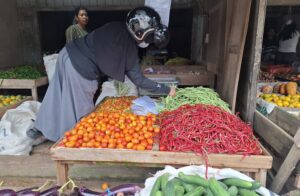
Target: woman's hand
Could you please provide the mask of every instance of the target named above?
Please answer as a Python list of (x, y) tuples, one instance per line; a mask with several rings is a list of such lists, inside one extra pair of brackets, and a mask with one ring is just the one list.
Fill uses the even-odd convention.
[(170, 91), (168, 95), (169, 96), (174, 97), (176, 94), (176, 87), (170, 87)]

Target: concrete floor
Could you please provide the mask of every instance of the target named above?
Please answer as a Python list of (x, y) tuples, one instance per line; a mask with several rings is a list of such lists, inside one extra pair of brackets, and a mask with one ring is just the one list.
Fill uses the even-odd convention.
[[(46, 143), (36, 146), (30, 156), (0, 156), (0, 182), (5, 181), (1, 188), (11, 188), (18, 190), (29, 187), (40, 186), (48, 180), (54, 181), (56, 184), (56, 174), (54, 161), (50, 160), (49, 149), (53, 144), (52, 142), (46, 142)], [(82, 164), (80, 165), (73, 165), (70, 169), (69, 176), (75, 181), (78, 186), (85, 186), (96, 191), (100, 191), (101, 184), (104, 182), (108, 182), (112, 187), (120, 184), (129, 183), (136, 183), (142, 186), (146, 178), (150, 177), (151, 175), (162, 168), (146, 168), (115, 165), (110, 165), (106, 164), (100, 165), (86, 165)]]

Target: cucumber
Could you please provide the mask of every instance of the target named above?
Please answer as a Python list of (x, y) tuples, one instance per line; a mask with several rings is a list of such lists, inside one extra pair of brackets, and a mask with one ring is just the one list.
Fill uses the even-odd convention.
[(230, 196), (229, 194), (220, 184), (215, 178), (210, 178), (209, 181), (209, 187), (215, 196)]
[(252, 183), (248, 181), (243, 180), (236, 178), (226, 178), (228, 179), (224, 179), (223, 182), (224, 183), (229, 186), (236, 186), (240, 188), (242, 188), (251, 189), (252, 187)]
[(224, 183), (222, 181), (218, 181), (218, 182), (226, 191), (228, 188), (228, 186)]
[(228, 192), (230, 196), (237, 196), (238, 194), (238, 188), (236, 186), (232, 186), (228, 188), (227, 192)]
[(204, 195), (207, 196), (214, 196), (213, 192), (209, 189), (211, 188), (206, 188)]
[(182, 172), (181, 173), (180, 171), (178, 175), (181, 180), (187, 183), (192, 184), (193, 184), (205, 187), (205, 188), (210, 186), (209, 185), (208, 181), (201, 177), (197, 175), (186, 175)]
[(170, 175), (169, 173), (166, 173), (162, 175), (161, 178), (161, 186), (160, 188), (163, 192), (165, 190), (168, 180), (168, 179)]
[(196, 187), (196, 185), (190, 184), (183, 182), (182, 184), (186, 192), (189, 192), (195, 189)]
[(157, 191), (161, 190), (160, 189), (161, 183), (161, 178), (163, 176), (158, 177), (153, 186), (151, 191), (150, 196), (155, 196)]
[(188, 193), (184, 194), (184, 196), (200, 196), (204, 193), (205, 189), (204, 188), (199, 186), (199, 187), (196, 188), (192, 191)]
[(261, 183), (257, 181), (254, 181), (253, 180), (251, 189), (254, 190), (255, 190), (261, 187)]
[(260, 196), (254, 191), (242, 188), (239, 188), (238, 191), (240, 196)]
[(185, 191), (184, 187), (182, 186), (175, 186), (175, 195), (178, 196), (183, 196)]
[(175, 196), (175, 179), (171, 179), (173, 180), (168, 181), (164, 191), (163, 190), (163, 195), (166, 196)]
[(164, 196), (162, 191), (157, 191), (155, 195), (156, 196)]

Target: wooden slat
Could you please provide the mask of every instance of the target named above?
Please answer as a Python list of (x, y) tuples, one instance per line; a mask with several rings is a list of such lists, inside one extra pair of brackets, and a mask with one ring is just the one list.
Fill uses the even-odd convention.
[(265, 140), (268, 144), (272, 146), (273, 149), (283, 157), (287, 155), (289, 151), (293, 144), (293, 138), (282, 129), (267, 118), (257, 111), (255, 111), (254, 116), (254, 129), (257, 134)]
[[(174, 152), (154, 151), (140, 151), (121, 149), (90, 149), (92, 148), (76, 149), (59, 147), (55, 147), (50, 150), (52, 160), (79, 161), (96, 161), (105, 162), (128, 163), (135, 163), (173, 165), (205, 164), (204, 158), (200, 156), (197, 156), (193, 153)], [(214, 167), (247, 168), (270, 169), (272, 165), (272, 157), (267, 155), (257, 155), (249, 156), (237, 155), (215, 154), (211, 154), (207, 156), (209, 164)]]
[(231, 107), (232, 111), (235, 111), (236, 100), (238, 84), (244, 47), (248, 26), (251, 4), (251, 0), (235, 1), (229, 0), (228, 3), (233, 6), (231, 20), (229, 24), (231, 24), (225, 28), (229, 28), (229, 35), (225, 50), (225, 64), (221, 67), (223, 67), (222, 72), (219, 73), (218, 78), (218, 83), (217, 90), (220, 94), (221, 98), (228, 102)]
[(280, 108), (277, 107), (276, 106), (270, 115), (268, 115), (268, 118), (291, 135), (292, 136), (294, 136), (299, 128), (300, 128), (300, 119), (295, 116)]
[(266, 0), (253, 0), (252, 3), (249, 25), (242, 64), (239, 82), (238, 86), (237, 103), (237, 107), (236, 111), (239, 111), (243, 120), (253, 125), (253, 118), (256, 107), (257, 81), (258, 76), (260, 68), (261, 60), (261, 52), (263, 36), (266, 11)]

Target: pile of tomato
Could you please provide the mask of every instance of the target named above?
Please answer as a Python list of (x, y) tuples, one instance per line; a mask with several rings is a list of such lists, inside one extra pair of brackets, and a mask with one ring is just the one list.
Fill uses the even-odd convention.
[(78, 122), (74, 128), (66, 132), (62, 141), (61, 146), (72, 148), (103, 148), (145, 150), (151, 150), (154, 142), (154, 138), (160, 131), (159, 127), (155, 125), (156, 120), (156, 116), (152, 114), (148, 114), (147, 116), (139, 116), (131, 113), (117, 112), (112, 113), (110, 112), (94, 112), (83, 118)]
[(105, 99), (96, 107), (95, 111), (98, 112), (126, 112), (130, 111), (130, 108), (133, 100), (137, 98), (136, 96), (125, 96), (121, 97), (110, 97)]

